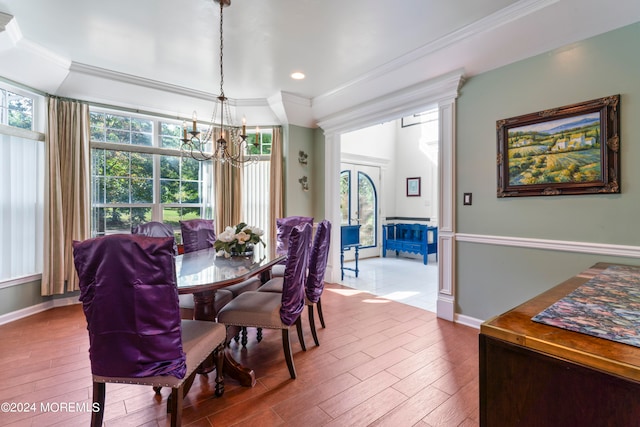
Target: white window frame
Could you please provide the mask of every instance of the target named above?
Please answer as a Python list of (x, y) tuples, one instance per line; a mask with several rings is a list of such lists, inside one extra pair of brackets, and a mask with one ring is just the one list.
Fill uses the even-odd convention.
[[(45, 121), (44, 102), (43, 94), (28, 91), (0, 80), (0, 90), (14, 93), (32, 100), (32, 129), (24, 129), (8, 125), (8, 114), (6, 114), (6, 97), (2, 95), (0, 99), (5, 100), (0, 107), (4, 109), (0, 115), (0, 134), (5, 138), (11, 138), (10, 144), (17, 142), (13, 138), (23, 139), (25, 143), (31, 145), (23, 151), (18, 147), (20, 152), (17, 158), (11, 158), (12, 154), (4, 150), (1, 155), (6, 164), (0, 168), (0, 181), (9, 187), (3, 189), (0, 184), (1, 200), (6, 217), (0, 214), (0, 237), (7, 252), (1, 255), (10, 266), (13, 262), (10, 255), (25, 257), (34, 256), (27, 264), (32, 263), (32, 271), (23, 271), (15, 273), (0, 272), (0, 289), (31, 282), (41, 280), (43, 267), (44, 207), (45, 141), (45, 134), (34, 130), (43, 130)], [(34, 209), (28, 215), (10, 214), (13, 205), (26, 202)], [(27, 240), (22, 232), (20, 237), (12, 236), (14, 230), (27, 230), (32, 231)], [(20, 167), (20, 161), (24, 159), (28, 156), (29, 167)], [(22, 219), (29, 220), (28, 224), (19, 223)], [(21, 171), (28, 175), (24, 177), (18, 176)], [(20, 194), (28, 197), (14, 197)], [(2, 176), (5, 172), (9, 176)], [(12, 190), (16, 190), (12, 195)]]
[[(162, 222), (163, 208), (198, 207), (200, 211), (200, 218), (212, 218), (214, 210), (213, 185), (213, 170), (211, 163), (203, 162), (202, 174), (201, 203), (162, 203), (160, 195), (160, 156), (164, 155), (180, 157), (186, 155), (178, 149), (161, 147), (160, 123), (167, 123), (182, 126), (184, 122), (174, 119), (169, 119), (148, 114), (138, 114), (120, 110), (96, 107), (90, 107), (91, 112), (111, 114), (153, 121), (152, 146), (147, 146), (107, 142), (91, 141), (91, 149), (100, 149), (153, 154), (153, 203), (95, 203), (91, 194), (92, 221), (91, 228), (92, 235), (96, 235), (96, 228), (93, 219), (93, 211), (94, 207), (109, 208), (151, 208), (152, 215), (151, 220)], [(175, 229), (176, 237), (180, 237), (179, 229)], [(91, 173), (93, 185), (93, 168)], [(107, 230), (104, 234), (110, 234)]]

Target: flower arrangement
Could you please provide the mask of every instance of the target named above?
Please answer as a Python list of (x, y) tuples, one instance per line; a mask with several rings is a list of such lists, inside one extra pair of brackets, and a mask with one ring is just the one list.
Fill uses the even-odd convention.
[(234, 254), (245, 254), (248, 252), (252, 252), (254, 244), (262, 243), (266, 248), (266, 244), (262, 241), (261, 237), (265, 232), (258, 227), (253, 226), (249, 226), (245, 223), (240, 223), (235, 226), (227, 226), (223, 232), (218, 237), (214, 244), (218, 256), (224, 256), (227, 258)]

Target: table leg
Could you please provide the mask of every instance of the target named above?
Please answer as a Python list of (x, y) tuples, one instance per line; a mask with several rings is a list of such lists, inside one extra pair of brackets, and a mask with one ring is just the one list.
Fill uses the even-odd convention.
[(193, 294), (194, 302), (194, 319), (199, 320), (216, 321), (216, 314), (214, 304), (216, 290), (213, 291), (207, 291)]
[[(225, 349), (223, 370), (224, 374), (240, 382), (241, 386), (252, 387), (256, 384), (255, 374), (253, 370), (243, 366), (236, 361), (230, 354), (228, 349)], [(216, 314), (214, 305), (215, 291), (207, 291), (199, 293), (194, 293), (194, 304), (195, 310), (194, 318), (197, 320), (216, 321)], [(201, 370), (197, 373), (207, 373), (212, 371), (216, 367), (212, 356), (203, 363)]]
[(225, 351), (224, 358), (224, 368), (223, 370), (224, 374), (238, 381), (242, 386), (247, 387), (251, 387), (255, 386), (256, 382), (255, 374), (253, 370), (244, 366), (240, 364), (230, 355), (228, 351)]

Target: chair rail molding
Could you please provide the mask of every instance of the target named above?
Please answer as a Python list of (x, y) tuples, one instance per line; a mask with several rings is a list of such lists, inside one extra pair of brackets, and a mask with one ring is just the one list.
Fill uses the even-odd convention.
[(565, 241), (558, 240), (502, 236), (481, 235), (462, 233), (455, 234), (456, 241), (514, 247), (539, 249), (559, 251), (621, 257), (640, 258), (640, 246), (621, 245), (587, 242)]

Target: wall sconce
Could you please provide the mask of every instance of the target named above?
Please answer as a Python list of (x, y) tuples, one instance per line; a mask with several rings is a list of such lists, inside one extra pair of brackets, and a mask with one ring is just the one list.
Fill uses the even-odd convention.
[(309, 189), (308, 179), (307, 176), (303, 176), (298, 180), (302, 187), (303, 192), (304, 191), (308, 191)]
[(298, 159), (300, 164), (306, 165), (308, 162), (308, 154), (301, 150), (299, 152), (299, 157)]

